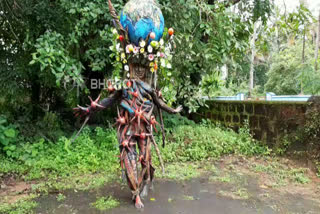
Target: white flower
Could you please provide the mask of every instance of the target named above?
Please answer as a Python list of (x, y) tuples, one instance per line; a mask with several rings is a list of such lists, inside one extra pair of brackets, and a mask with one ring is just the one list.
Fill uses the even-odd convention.
[(149, 54), (148, 59), (151, 61), (155, 60), (154, 59), (154, 55), (153, 54)]
[(129, 66), (127, 65), (124, 66), (125, 71), (129, 71)]
[(139, 52), (139, 47), (134, 47), (133, 53), (136, 54)]
[(148, 52), (151, 53), (152, 53), (153, 49), (152, 46), (149, 45), (148, 48)]
[(172, 66), (169, 62), (167, 65), (168, 70), (169, 69), (173, 68), (172, 67)]
[(127, 73), (127, 78), (130, 78), (130, 73)]
[(166, 64), (164, 59), (160, 59), (160, 63), (161, 67), (166, 67)]
[(117, 34), (118, 33), (116, 29), (114, 28), (113, 27), (112, 32), (113, 34)]
[(116, 46), (116, 49), (119, 53), (120, 51), (120, 44), (119, 42)]
[(164, 44), (164, 40), (162, 39), (159, 41), (161, 46), (165, 45)]
[(169, 47), (166, 47), (164, 51), (166, 55), (170, 54), (171, 50)]
[(161, 54), (160, 52), (157, 52), (157, 56), (158, 58), (162, 55)]
[(146, 43), (143, 39), (140, 43), (140, 47), (142, 47), (142, 48), (146, 46)]

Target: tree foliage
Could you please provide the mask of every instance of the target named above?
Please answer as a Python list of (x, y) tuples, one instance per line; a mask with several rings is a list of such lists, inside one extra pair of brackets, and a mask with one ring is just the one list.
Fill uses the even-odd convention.
[(271, 56), (268, 62), (270, 65), (270, 69), (267, 74), (267, 82), (265, 85), (265, 91), (274, 92), (277, 94), (287, 94), (291, 95), (298, 94), (319, 94), (319, 74), (313, 69), (314, 59), (314, 43), (311, 32), (312, 28), (312, 24), (315, 20), (309, 9), (302, 4), (300, 4), (293, 12), (281, 14), (278, 8), (276, 10), (272, 20), (273, 24), (268, 29), (267, 34), (270, 39), (265, 39), (269, 45), (270, 48), (268, 52)]
[(290, 95), (295, 94), (318, 94), (320, 91), (320, 74), (314, 71), (313, 62), (313, 58), (314, 54), (313, 50), (309, 46), (306, 50), (306, 63), (301, 63), (302, 42), (299, 40), (297, 45), (292, 45), (281, 51), (278, 54), (274, 54), (272, 58), (272, 63), (270, 69), (267, 74), (268, 78), (268, 81), (265, 86), (265, 90), (271, 92), (278, 94)]
[[(78, 103), (86, 101), (77, 99), (77, 84), (84, 84), (88, 86), (91, 78), (101, 79), (112, 74), (114, 58), (109, 55), (113, 52), (108, 48), (112, 45), (112, 36), (111, 29), (113, 25), (106, 0), (43, 0), (39, 1), (29, 0), (5, 0), (0, 2), (0, 35), (1, 51), (0, 58), (1, 80), (0, 91), (3, 95), (0, 101), (0, 108), (16, 118), (27, 115), (32, 115), (34, 120), (48, 111), (57, 112), (64, 115), (71, 115), (70, 109)], [(211, 91), (216, 90), (221, 65), (228, 65), (230, 76), (228, 84), (240, 85), (239, 78), (245, 80), (247, 76), (246, 69), (248, 43), (251, 31), (251, 23), (259, 19), (265, 22), (270, 13), (271, 7), (269, 1), (261, 0), (256, 0), (250, 5), (247, 0), (239, 1), (235, 0), (231, 1), (167, 0), (160, 0), (160, 4), (165, 17), (167, 27), (173, 27), (176, 33), (175, 40), (176, 44), (175, 55), (171, 71), (161, 72), (160, 85), (170, 103), (181, 103), (190, 111), (195, 111), (202, 103), (201, 98), (207, 90), (203, 88), (205, 82), (212, 83)], [(125, 2), (121, 0), (112, 0), (116, 9), (119, 13)], [(79, 96), (90, 93), (95, 97), (98, 92), (82, 88)]]

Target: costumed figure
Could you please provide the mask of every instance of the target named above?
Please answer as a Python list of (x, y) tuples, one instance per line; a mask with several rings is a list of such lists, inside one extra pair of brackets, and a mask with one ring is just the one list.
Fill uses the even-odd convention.
[[(118, 89), (113, 84), (109, 84), (107, 90), (111, 93), (108, 97), (100, 101), (100, 96), (95, 100), (91, 99), (91, 105), (87, 107), (78, 106), (74, 109), (76, 116), (86, 116), (86, 119), (80, 131), (88, 120), (90, 115), (96, 111), (105, 109), (118, 102), (116, 125), (120, 152), (120, 162), (121, 166), (133, 195), (133, 199), (137, 208), (141, 208), (144, 206), (140, 198), (147, 195), (148, 188), (152, 188), (152, 182), (154, 178), (154, 168), (152, 164), (151, 148), (154, 147), (157, 155), (164, 173), (163, 163), (160, 152), (153, 135), (153, 131), (157, 131), (158, 124), (163, 132), (163, 147), (164, 145), (164, 129), (162, 117), (162, 110), (171, 113), (177, 113), (183, 110), (181, 106), (175, 109), (171, 108), (164, 102), (161, 92), (156, 89), (157, 85), (157, 73), (165, 67), (166, 69), (171, 67), (170, 61), (173, 42), (173, 36), (174, 32), (172, 28), (169, 29), (166, 37), (169, 41), (165, 46), (163, 37), (164, 29), (164, 19), (160, 9), (154, 0), (130, 0), (125, 6), (122, 12), (119, 20), (115, 10), (110, 0), (108, 2), (110, 11), (116, 28), (112, 31), (115, 39), (112, 49), (123, 72), (124, 84)], [(161, 126), (156, 120), (154, 113), (155, 109), (159, 114)], [(137, 166), (140, 161), (141, 167)]]

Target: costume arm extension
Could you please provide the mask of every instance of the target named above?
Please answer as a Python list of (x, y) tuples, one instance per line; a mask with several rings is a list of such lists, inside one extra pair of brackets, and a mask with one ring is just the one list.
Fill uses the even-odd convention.
[(151, 86), (141, 81), (137, 80), (137, 82), (145, 91), (151, 95), (154, 102), (158, 107), (169, 113), (177, 113), (181, 112), (182, 108), (180, 105), (178, 108), (174, 109), (170, 107), (159, 97), (158, 96), (154, 89), (151, 88)]
[(122, 90), (118, 90), (114, 92), (108, 97), (99, 102), (99, 104), (105, 108), (109, 108), (110, 107), (118, 100), (119, 100), (122, 94)]
[(75, 114), (75, 116), (83, 116), (88, 115), (98, 110), (108, 108), (112, 106), (117, 100), (119, 100), (122, 94), (122, 90), (118, 90), (114, 92), (108, 97), (99, 102), (98, 101), (100, 97), (100, 95), (96, 101), (92, 101), (91, 106), (87, 107), (83, 107), (78, 105), (78, 107), (73, 109)]

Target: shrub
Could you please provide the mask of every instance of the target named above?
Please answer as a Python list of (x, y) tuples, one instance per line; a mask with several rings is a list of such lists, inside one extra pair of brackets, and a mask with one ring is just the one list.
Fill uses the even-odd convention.
[(247, 127), (241, 129), (239, 134), (235, 133), (234, 131), (213, 125), (207, 122), (206, 123), (190, 125), (179, 125), (172, 129), (172, 134), (168, 136), (167, 148), (162, 149), (164, 160), (169, 162), (180, 161), (196, 161), (205, 160), (209, 158), (217, 158), (225, 154), (235, 153), (247, 155), (264, 154), (270, 153), (266, 147), (261, 145), (252, 138)]
[[(11, 159), (0, 156), (1, 162), (0, 174), (5, 173), (13, 172), (19, 175), (23, 175), (25, 179), (29, 180), (43, 178), (67, 177), (81, 175), (85, 173), (97, 173), (101, 172), (113, 175), (115, 171), (119, 169), (118, 158), (119, 149), (115, 130), (98, 127), (92, 130), (87, 126), (73, 144), (70, 139), (64, 136), (60, 137), (58, 141), (54, 143), (41, 138), (31, 143), (29, 142), (19, 144), (13, 153)], [(252, 138), (247, 127), (240, 130), (239, 134), (231, 130), (214, 125), (209, 121), (204, 121), (200, 124), (196, 124), (192, 121), (180, 116), (171, 116), (166, 121), (168, 127), (167, 132), (167, 146), (162, 149), (162, 154), (165, 161), (170, 162), (176, 162), (199, 161), (218, 158), (222, 155), (227, 154), (234, 153), (246, 155), (267, 154), (269, 151), (266, 147), (261, 145)], [(156, 137), (158, 143), (161, 142), (160, 132)]]
[(13, 152), (16, 150), (17, 137), (18, 133), (16, 126), (9, 124), (4, 116), (0, 116), (0, 151), (4, 152), (7, 156), (11, 157)]
[(33, 179), (44, 178), (48, 176), (62, 176), (77, 175), (88, 172), (93, 173), (100, 171), (108, 171), (110, 172), (116, 169), (117, 160), (116, 156), (118, 152), (116, 134), (114, 130), (104, 130), (101, 128), (97, 128), (93, 131), (86, 127), (83, 132), (73, 144), (71, 144), (70, 138), (62, 137), (55, 143), (46, 141), (42, 139), (32, 143), (28, 142), (19, 145), (14, 152), (14, 159), (10, 159), (2, 157), (4, 164), (1, 166), (0, 171), (4, 173), (13, 172), (22, 175), (26, 174), (25, 179)]
[(302, 133), (303, 131), (302, 139), (308, 146), (307, 145), (308, 150), (314, 158), (320, 159), (319, 150), (320, 152), (320, 101), (320, 97), (312, 97), (310, 100), (311, 103), (306, 113), (306, 122), (303, 128)]

